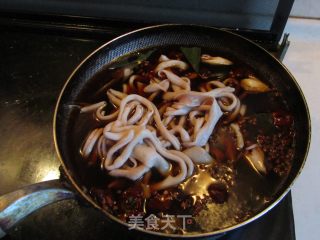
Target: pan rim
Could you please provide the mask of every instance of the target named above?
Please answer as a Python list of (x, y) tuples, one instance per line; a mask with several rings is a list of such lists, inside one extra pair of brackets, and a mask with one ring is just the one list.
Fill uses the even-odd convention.
[(104, 213), (110, 219), (128, 228), (130, 227), (128, 223), (124, 222), (105, 210), (100, 206), (86, 193), (82, 189), (75, 179), (69, 171), (64, 161), (58, 144), (56, 127), (57, 123), (57, 116), (61, 101), (64, 94), (65, 90), (74, 76), (82, 67), (86, 62), (107, 46), (118, 40), (137, 33), (158, 28), (158, 29), (172, 27), (192, 27), (225, 32), (226, 33), (238, 37), (260, 49), (261, 50), (279, 64), (292, 80), (302, 99), (302, 101), (306, 111), (306, 117), (308, 125), (308, 129), (307, 138), (308, 140), (302, 163), (300, 168), (296, 175), (289, 185), (281, 195), (265, 208), (250, 218), (244, 221), (229, 227), (211, 232), (181, 235), (175, 234), (170, 234), (152, 231), (140, 228), (136, 228), (135, 230), (148, 234), (162, 237), (173, 238), (188, 238), (205, 237), (221, 235), (236, 229), (256, 220), (268, 212), (282, 200), (287, 194), (301, 173), (305, 165), (307, 159), (311, 141), (311, 121), (310, 114), (306, 99), (298, 83), (294, 77), (283, 63), (269, 52), (254, 42), (242, 36), (224, 29), (194, 24), (162, 24), (141, 28), (121, 35), (105, 43), (93, 51), (85, 58), (81, 62), (70, 74), (61, 90), (55, 107), (53, 119), (53, 137), (55, 149), (59, 160), (66, 174), (68, 179), (79, 194), (94, 207)]

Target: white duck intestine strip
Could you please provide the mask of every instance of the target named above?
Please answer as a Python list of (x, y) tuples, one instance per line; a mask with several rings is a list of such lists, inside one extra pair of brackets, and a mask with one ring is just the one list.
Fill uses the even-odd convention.
[[(151, 189), (158, 190), (177, 185), (193, 174), (195, 163), (182, 150), (191, 149), (195, 146), (205, 148), (209, 138), (219, 120), (224, 112), (233, 112), (238, 106), (240, 101), (233, 93), (234, 89), (226, 86), (222, 83), (212, 83), (216, 88), (208, 92), (199, 92), (191, 91), (190, 79), (179, 76), (171, 71), (171, 68), (187, 69), (189, 65), (179, 60), (171, 60), (165, 56), (160, 56), (159, 65), (155, 67), (155, 71), (162, 80), (155, 78), (148, 85), (144, 84), (144, 92), (157, 95), (163, 92), (162, 98), (165, 102), (164, 107), (159, 110), (149, 99), (136, 94), (129, 94), (110, 89), (107, 93), (109, 101), (118, 109), (109, 115), (105, 115), (106, 102), (102, 102), (81, 108), (81, 112), (88, 112), (95, 111), (97, 119), (106, 125), (102, 128), (94, 129), (88, 136), (81, 150), (84, 158), (88, 158), (92, 152), (96, 151), (101, 161), (101, 167), (110, 175), (116, 177), (125, 177), (132, 180), (137, 180), (153, 168), (164, 176), (163, 180), (153, 185)], [(129, 87), (132, 88), (139, 83), (139, 76), (133, 74), (129, 80)], [(178, 174), (172, 175), (172, 163), (179, 168)]]

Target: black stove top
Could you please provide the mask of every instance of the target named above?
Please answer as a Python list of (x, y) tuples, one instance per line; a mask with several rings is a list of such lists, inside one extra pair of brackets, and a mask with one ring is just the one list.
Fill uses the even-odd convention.
[[(2, 25), (0, 39), (0, 132), (2, 136), (0, 140), (0, 195), (26, 185), (59, 177), (59, 163), (53, 146), (52, 127), (53, 111), (59, 92), (68, 76), (84, 57), (103, 43), (109, 40), (112, 36), (101, 38), (88, 38), (79, 37), (75, 34), (62, 36), (57, 33), (25, 30), (21, 28), (5, 28)], [(66, 200), (43, 208), (28, 217), (13, 228), (4, 239), (142, 239), (141, 235), (132, 231), (127, 231), (111, 223), (98, 211), (75, 200)], [(295, 240), (294, 221), (292, 207), (291, 195), (290, 193), (275, 207), (259, 219), (239, 229), (222, 236), (221, 239), (228, 240), (232, 239), (291, 240)]]

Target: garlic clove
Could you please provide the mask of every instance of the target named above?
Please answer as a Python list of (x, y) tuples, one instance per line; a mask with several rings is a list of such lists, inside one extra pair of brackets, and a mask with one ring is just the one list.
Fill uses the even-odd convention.
[(258, 79), (254, 77), (250, 77), (252, 78), (246, 78), (241, 80), (240, 83), (241, 87), (248, 92), (254, 93), (258, 93), (267, 92), (271, 90), (267, 85)]

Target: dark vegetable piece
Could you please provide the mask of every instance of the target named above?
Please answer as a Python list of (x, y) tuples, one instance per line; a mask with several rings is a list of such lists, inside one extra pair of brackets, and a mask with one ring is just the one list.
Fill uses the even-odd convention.
[(227, 78), (229, 74), (228, 72), (218, 71), (220, 72), (210, 71), (206, 71), (208, 72), (204, 72), (200, 74), (200, 75), (202, 79), (210, 81), (215, 80), (223, 80)]
[(202, 79), (206, 81), (218, 80), (222, 80), (221, 81), (229, 77), (230, 73), (230, 66), (218, 65), (213, 65), (203, 64), (199, 70), (199, 74), (201, 78)]
[(155, 48), (154, 50), (150, 50), (144, 53), (137, 53), (136, 55), (132, 56), (132, 55), (125, 57), (119, 61), (114, 62), (110, 67), (111, 68), (119, 68), (131, 66), (132, 67), (139, 65), (142, 62), (148, 59), (155, 51)]
[(262, 129), (260, 130), (266, 132), (270, 132), (274, 131), (274, 126), (272, 122), (272, 115), (269, 113), (257, 113), (259, 114), (255, 114), (256, 120), (256, 126), (257, 126)]
[(257, 136), (262, 133), (266, 133), (270, 134), (274, 132), (276, 129), (273, 123), (272, 114), (270, 113), (256, 113), (258, 114), (253, 114), (245, 117), (238, 122), (239, 125), (242, 133), (244, 137), (245, 141), (255, 143), (256, 141)]
[(200, 59), (201, 53), (201, 49), (197, 47), (182, 47), (180, 48), (186, 58), (191, 65), (193, 69), (197, 72), (199, 72)]

